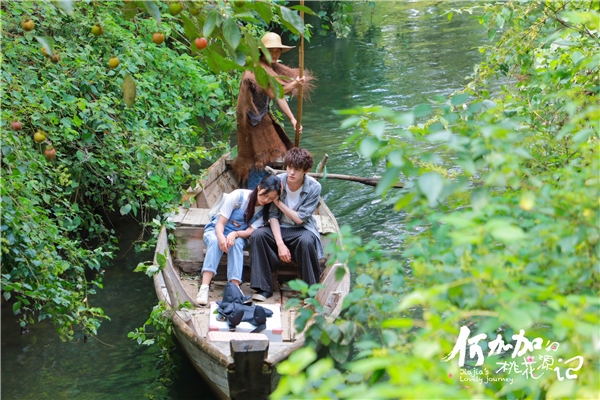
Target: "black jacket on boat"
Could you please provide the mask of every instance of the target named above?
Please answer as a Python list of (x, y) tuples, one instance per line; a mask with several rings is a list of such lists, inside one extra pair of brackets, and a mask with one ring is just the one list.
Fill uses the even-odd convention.
[(273, 312), (269, 309), (250, 303), (251, 296), (244, 296), (238, 286), (231, 282), (228, 282), (223, 293), (223, 299), (217, 302), (218, 308), (218, 312), (221, 317), (220, 319), (228, 321), (230, 330), (235, 330), (235, 327), (241, 322), (248, 322), (257, 327), (252, 333), (262, 332), (266, 327), (266, 318), (272, 316)]

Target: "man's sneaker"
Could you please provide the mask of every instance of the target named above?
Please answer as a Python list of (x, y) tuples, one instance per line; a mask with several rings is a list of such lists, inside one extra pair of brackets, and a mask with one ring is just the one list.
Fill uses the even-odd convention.
[(198, 293), (196, 297), (196, 303), (200, 305), (204, 306), (208, 305), (209, 290), (209, 286), (207, 285), (201, 285)]
[(257, 291), (252, 297), (253, 300), (260, 301), (265, 301), (273, 295), (271, 292), (263, 291)]

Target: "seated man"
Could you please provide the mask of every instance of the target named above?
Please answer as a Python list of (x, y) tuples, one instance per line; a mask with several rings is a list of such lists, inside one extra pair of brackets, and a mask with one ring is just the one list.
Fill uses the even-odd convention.
[(274, 288), (273, 273), (278, 267), (281, 261), (286, 262), (295, 261), (300, 269), (302, 279), (309, 284), (317, 283), (320, 277), (320, 270), (319, 259), (325, 257), (320, 238), (316, 221), (312, 215), (319, 202), (321, 187), (320, 183), (313, 178), (306, 175), (313, 165), (313, 159), (310, 153), (305, 149), (291, 148), (285, 156), (284, 162), (286, 173), (279, 175), (283, 185), (282, 193), (279, 199), (273, 201), (274, 206), (269, 213), (270, 227), (263, 227), (254, 231), (251, 236), (252, 265), (250, 287), (256, 291), (253, 300), (263, 301), (272, 296)]

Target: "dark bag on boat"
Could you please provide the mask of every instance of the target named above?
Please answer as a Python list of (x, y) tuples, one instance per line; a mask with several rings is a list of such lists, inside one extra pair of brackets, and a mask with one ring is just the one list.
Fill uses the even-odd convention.
[(230, 331), (234, 329), (241, 322), (248, 322), (258, 327), (251, 332), (253, 333), (260, 332), (266, 328), (266, 318), (272, 316), (273, 312), (266, 308), (250, 303), (251, 296), (244, 296), (238, 286), (231, 282), (228, 282), (223, 293), (223, 299), (217, 302), (218, 308), (217, 310), (222, 320), (228, 321)]

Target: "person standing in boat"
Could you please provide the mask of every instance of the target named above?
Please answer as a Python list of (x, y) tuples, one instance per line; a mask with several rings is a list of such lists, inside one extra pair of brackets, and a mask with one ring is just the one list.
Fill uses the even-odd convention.
[[(276, 160), (284, 157), (286, 151), (294, 146), (285, 132), (270, 111), (271, 100), (275, 100), (282, 112), (287, 116), (295, 132), (297, 121), (289, 106), (285, 97), (277, 98), (271, 87), (264, 89), (259, 85), (253, 72), (245, 70), (241, 81), (236, 112), (237, 118), (238, 144), (238, 154), (232, 163), (232, 168), (240, 182), (246, 182), (249, 188), (253, 188), (260, 176), (264, 174), (263, 168)], [(279, 62), (280, 55), (295, 47), (282, 44), (280, 35), (269, 31), (263, 37), (261, 41), (270, 53), (271, 63), (263, 52), (260, 62), (265, 71), (281, 84), (286, 95), (297, 93), (298, 88), (302, 86), (305, 94), (308, 95), (313, 86), (311, 82), (313, 78), (309, 71), (304, 71), (304, 76), (300, 79), (298, 69), (288, 67)]]
[(250, 239), (253, 264), (251, 272), (250, 287), (257, 292), (252, 296), (254, 300), (263, 301), (272, 296), (274, 288), (273, 273), (278, 267), (281, 261), (286, 262), (295, 261), (300, 269), (302, 279), (310, 285), (318, 282), (320, 278), (320, 266), (319, 259), (324, 257), (324, 253), (315, 219), (313, 213), (318, 205), (321, 192), (321, 184), (313, 178), (307, 175), (313, 165), (313, 159), (311, 155), (306, 149), (291, 148), (285, 156), (284, 162), (286, 173), (279, 175), (283, 185), (283, 190), (280, 198), (274, 200), (272, 209), (269, 214), (269, 227), (263, 227), (254, 231)]
[(205, 226), (203, 239), (207, 249), (201, 273), (201, 285), (195, 301), (200, 305), (208, 305), (209, 285), (217, 271), (218, 265), (223, 253), (227, 253), (227, 279), (239, 287), (242, 281), (243, 263), (243, 251), (252, 232), (267, 223), (270, 204), (280, 196), (282, 184), (279, 178), (275, 176), (269, 175), (263, 178), (254, 190), (242, 189), (235, 190), (228, 194), (224, 194), (224, 199), (219, 211), (212, 217), (210, 222)]

